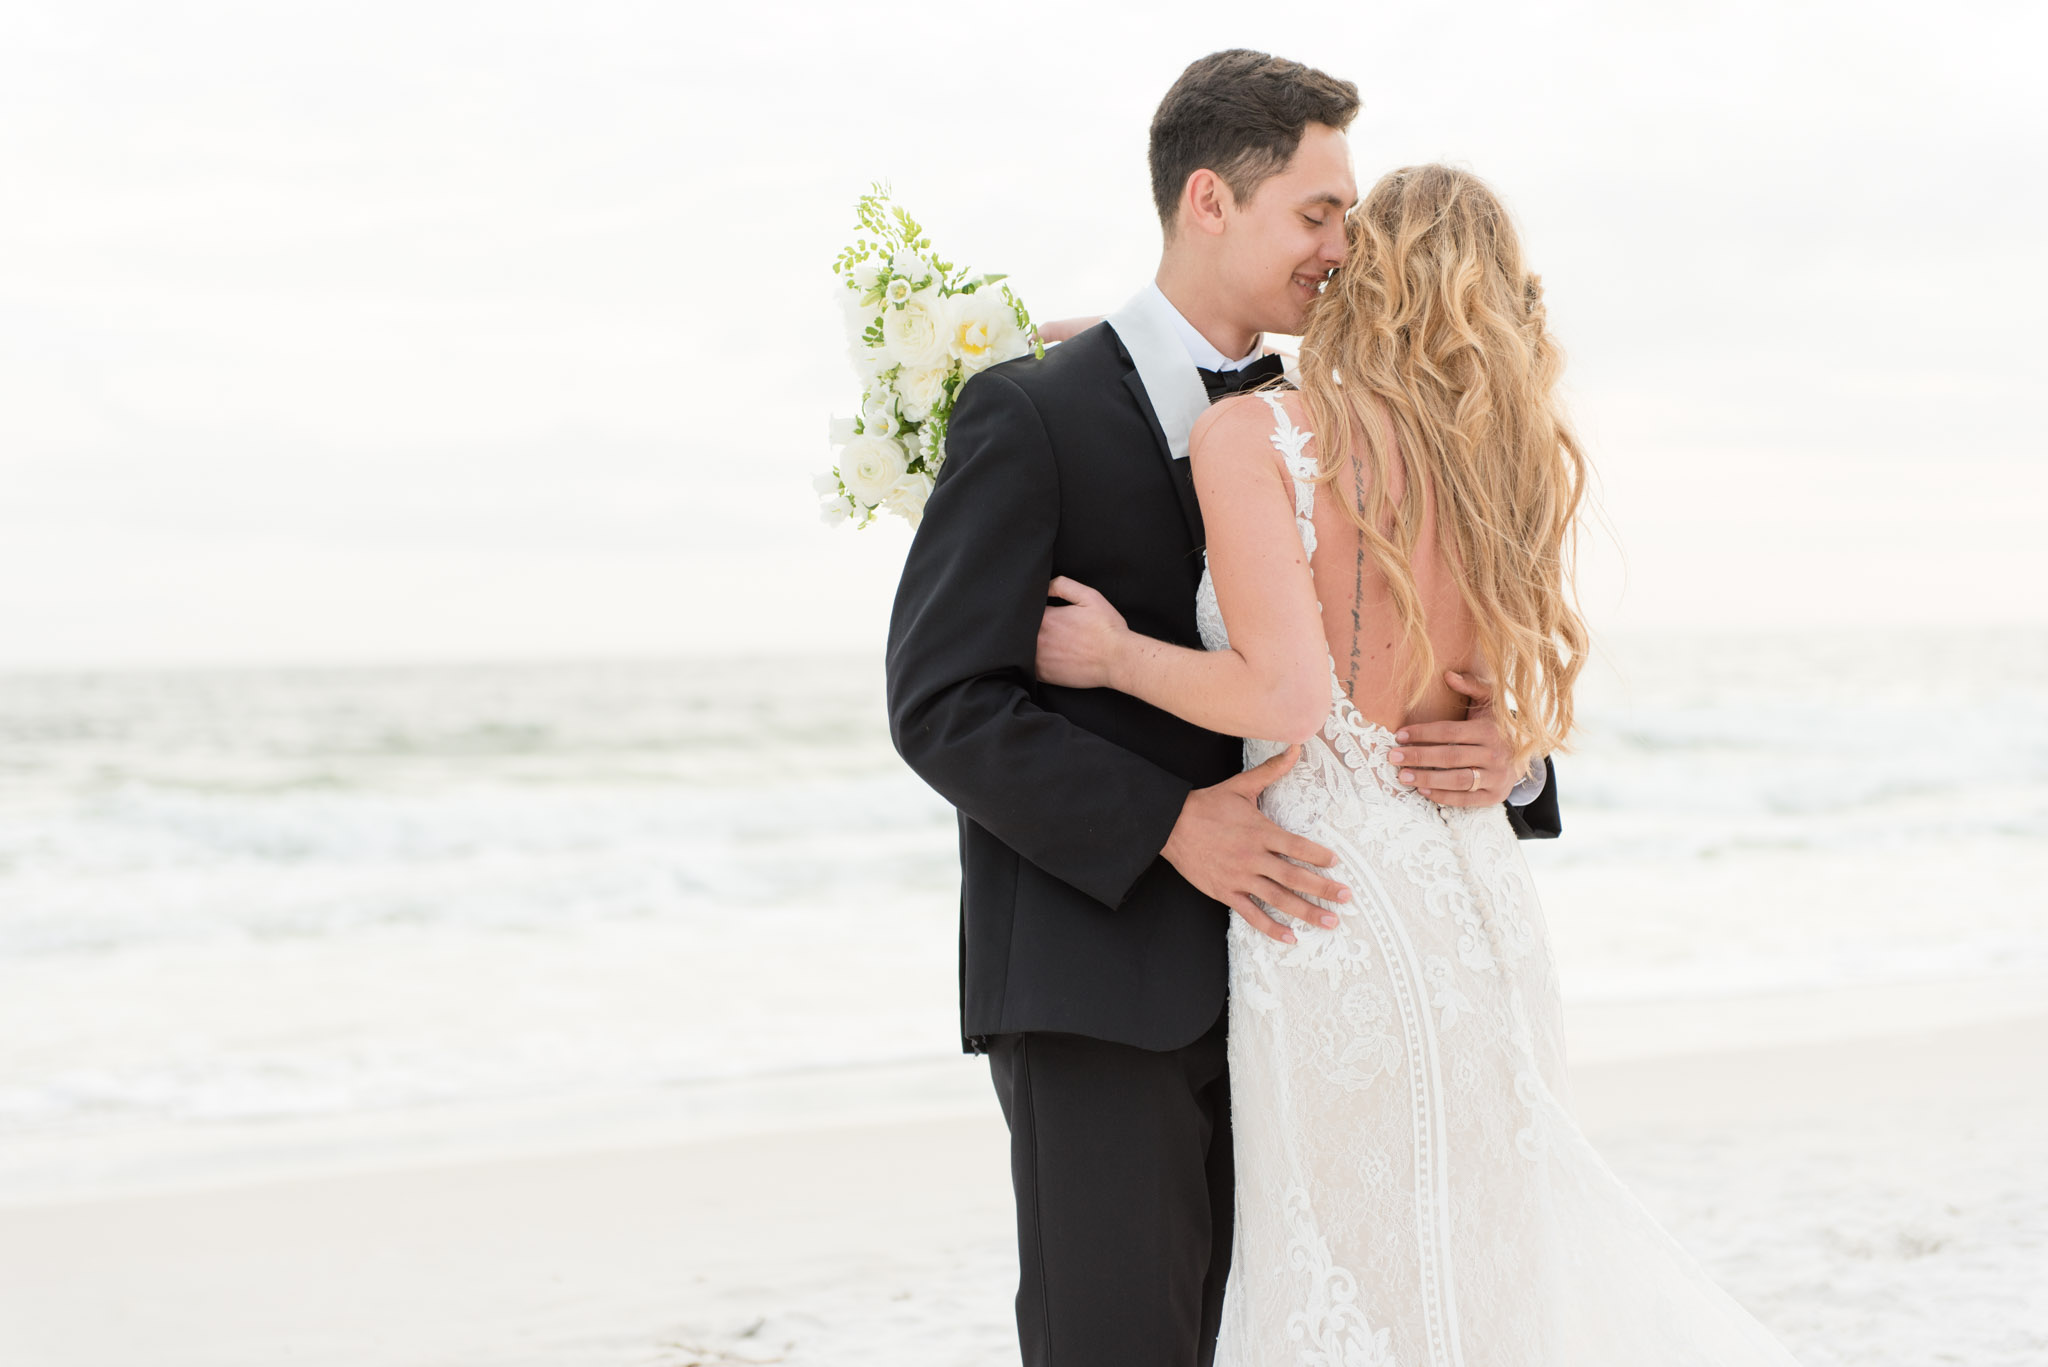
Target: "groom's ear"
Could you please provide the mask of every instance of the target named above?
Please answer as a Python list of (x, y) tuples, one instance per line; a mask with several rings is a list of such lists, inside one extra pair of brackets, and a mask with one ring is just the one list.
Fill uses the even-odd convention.
[(1237, 207), (1235, 198), (1226, 182), (1213, 170), (1202, 168), (1192, 172), (1185, 184), (1176, 218), (1179, 229), (1211, 236), (1221, 235)]

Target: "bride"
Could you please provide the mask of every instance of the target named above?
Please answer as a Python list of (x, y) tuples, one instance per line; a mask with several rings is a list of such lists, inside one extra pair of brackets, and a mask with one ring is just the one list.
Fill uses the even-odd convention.
[(1350, 218), (1348, 254), (1315, 306), (1302, 344), (1300, 390), (1246, 394), (1215, 405), (1194, 428), (1190, 453), (1209, 544), (1196, 607), (1204, 652), (1140, 636), (1088, 585), (1057, 578), (1037, 644), (1038, 673), (1048, 684), (1119, 689), (1215, 732), (1244, 736), (1248, 767), (1300, 744), (1299, 759), (1260, 803), (1274, 821), (1339, 853), (1333, 877), (1354, 889), (1331, 930), (1305, 922), (1285, 941), (1230, 919), (1228, 1039), (1236, 1170), (1235, 1237), (1216, 1363), (1431, 1367), (1629, 1367), (1792, 1363), (1789, 1353), (1700, 1270), (1615, 1178), (1572, 1120), (1557, 975), (1534, 886), (1501, 807), (1442, 807), (1402, 784), (1403, 725), (1466, 716), (1468, 679), (1489, 680), (1519, 767), (1566, 742), (1588, 639), (1571, 599), (1571, 549), (1586, 465), (1554, 394), (1562, 361), (1509, 219), (1486, 185), (1458, 169), (1420, 165), (1386, 175)]

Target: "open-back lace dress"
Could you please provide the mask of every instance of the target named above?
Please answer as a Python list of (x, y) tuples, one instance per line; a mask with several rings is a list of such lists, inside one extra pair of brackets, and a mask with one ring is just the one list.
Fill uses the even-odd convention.
[[(1330, 662), (1331, 713), (1294, 768), (1265, 792), (1261, 806), (1274, 821), (1337, 852), (1333, 877), (1353, 890), (1334, 930), (1302, 925), (1296, 945), (1277, 943), (1231, 917), (1229, 1043), (1236, 1167), (1235, 1239), (1216, 1361), (1219, 1367), (1692, 1367), (1787, 1366), (1795, 1361), (1756, 1320), (1718, 1288), (1621, 1185), (1578, 1129), (1570, 1110), (1557, 976), (1531, 876), (1501, 808), (1443, 808), (1400, 785), (1386, 756), (1394, 738), (1354, 708)], [(1267, 394), (1276, 418), (1274, 438), (1294, 483), (1298, 529), (1313, 564), (1314, 461), (1280, 401)], [(1208, 649), (1228, 645), (1213, 585), (1204, 571), (1197, 616)], [(1248, 768), (1285, 747), (1247, 740)]]

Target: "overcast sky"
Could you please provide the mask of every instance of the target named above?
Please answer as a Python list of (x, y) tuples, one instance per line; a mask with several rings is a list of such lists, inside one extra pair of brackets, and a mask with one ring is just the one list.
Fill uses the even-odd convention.
[(1365, 106), (1351, 139), (1361, 185), (1402, 162), (1451, 158), (1490, 178), (1518, 216), (1547, 293), (1614, 542), (1592, 547), (1585, 594), (1596, 627), (2048, 621), (2048, 457), (2040, 401), (2044, 364), (2043, 7), (1759, 4), (1459, 5), (741, 4), (718, 16), (679, 4), (70, 4), (0, 11), (0, 665), (338, 660), (877, 647), (906, 535), (824, 529), (807, 481), (827, 460), (826, 417), (853, 409), (827, 271), (866, 181), (886, 177), (952, 259), (1007, 272), (1040, 317), (1110, 310), (1148, 277), (1158, 252), (1143, 163), (1150, 108), (1188, 59), (1233, 44), (1284, 52), (1359, 82)]

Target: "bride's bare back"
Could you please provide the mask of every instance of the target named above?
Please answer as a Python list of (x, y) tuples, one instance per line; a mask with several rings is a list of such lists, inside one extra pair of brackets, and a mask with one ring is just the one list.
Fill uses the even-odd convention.
[[(1414, 556), (1413, 571), (1436, 664), (1422, 698), (1411, 707), (1413, 651), (1405, 644), (1400, 618), (1386, 581), (1373, 563), (1357, 524), (1345, 506), (1363, 507), (1371, 473), (1352, 459), (1331, 480), (1318, 486), (1312, 516), (1317, 541), (1310, 566), (1326, 646), (1340, 682), (1363, 718), (1393, 731), (1409, 723), (1463, 719), (1469, 702), (1444, 681), (1444, 671), (1477, 672), (1474, 628), (1437, 532), (1434, 505), (1425, 492), (1424, 517)], [(1214, 439), (1238, 459), (1266, 461), (1291, 505), (1293, 488), (1281, 454), (1271, 440), (1276, 427), (1266, 401), (1242, 398), (1235, 413), (1219, 413)], [(1305, 406), (1299, 394), (1291, 391), (1276, 396), (1296, 428), (1307, 431)], [(1228, 522), (1238, 508), (1217, 509)], [(1318, 454), (1312, 433), (1306, 453)], [(1216, 517), (1204, 508), (1213, 530)], [(1403, 491), (1390, 489), (1390, 502)]]
[[(1345, 507), (1364, 508), (1368, 473), (1355, 458), (1346, 458), (1345, 467), (1319, 489), (1313, 512), (1318, 544), (1311, 564), (1321, 606), (1325, 637), (1340, 680), (1363, 717), (1394, 731), (1406, 723), (1462, 719), (1469, 701), (1443, 681), (1443, 670), (1474, 671), (1477, 666), (1473, 625), (1437, 533), (1434, 501), (1425, 487), (1423, 520), (1412, 563), (1429, 639), (1437, 660), (1425, 696), (1409, 708), (1412, 650), (1403, 643), (1400, 618), (1386, 582), (1373, 565), (1357, 523)], [(1280, 396), (1295, 426), (1307, 431), (1305, 404), (1296, 392)], [(1398, 485), (1388, 491), (1390, 503), (1404, 494)], [(1317, 455), (1313, 434), (1307, 451)]]

